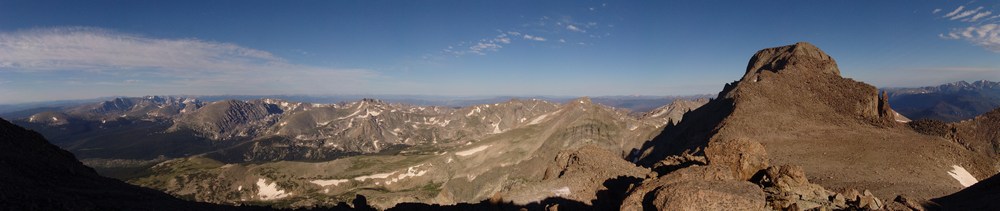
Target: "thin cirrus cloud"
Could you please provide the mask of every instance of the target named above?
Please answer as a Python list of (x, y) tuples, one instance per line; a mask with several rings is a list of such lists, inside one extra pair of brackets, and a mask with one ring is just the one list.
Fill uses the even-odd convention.
[[(462, 42), (455, 45), (451, 45), (442, 50), (444, 54), (453, 56), (474, 55), (485, 55), (492, 52), (498, 52), (506, 46), (512, 45), (521, 40), (533, 42), (544, 42), (548, 41), (552, 38), (557, 41), (552, 45), (564, 45), (568, 43), (574, 43), (580, 45), (587, 45), (581, 40), (588, 39), (599, 39), (610, 35), (610, 33), (596, 34), (591, 32), (602, 27), (596, 22), (575, 22), (571, 16), (564, 16), (557, 18), (552, 18), (548, 16), (543, 16), (536, 20), (525, 23), (518, 27), (506, 31), (498, 30), (495, 36), (472, 42)], [(572, 42), (568, 41), (573, 35), (577, 40)], [(588, 7), (588, 10), (595, 11), (596, 7)], [(605, 7), (608, 5), (602, 3), (600, 7)], [(607, 27), (611, 28), (614, 26), (609, 24)]]
[[(1000, 52), (1000, 24), (995, 21), (1000, 15), (995, 16), (991, 16), (995, 12), (985, 9), (981, 6), (969, 10), (963, 5), (940, 17), (953, 21), (965, 23), (971, 23), (971, 25), (965, 27), (953, 28), (947, 33), (938, 34), (940, 38), (955, 40), (964, 40), (973, 44), (995, 52)], [(939, 8), (934, 11), (940, 11)]]
[[(134, 85), (155, 84), (157, 90), (209, 90), (217, 92), (236, 94), (255, 94), (271, 86), (270, 92), (301, 92), (309, 90), (342, 90), (378, 76), (375, 72), (361, 69), (340, 69), (310, 66), (291, 63), (266, 51), (244, 47), (234, 44), (213, 42), (194, 39), (162, 39), (145, 37), (96, 28), (69, 27), (61, 28), (37, 29), (0, 34), (0, 52), (4, 52), (0, 59), (0, 73), (16, 74), (26, 76), (57, 73), (78, 79), (81, 74), (89, 76), (90, 81), (65, 80), (75, 83), (106, 84), (113, 80), (122, 85)], [(128, 77), (128, 80), (115, 80), (120, 77)], [(195, 93), (176, 93), (181, 94), (199, 94)]]

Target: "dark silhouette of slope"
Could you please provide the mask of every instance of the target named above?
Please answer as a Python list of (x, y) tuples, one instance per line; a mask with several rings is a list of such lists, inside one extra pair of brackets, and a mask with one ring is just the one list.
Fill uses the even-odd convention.
[(930, 205), (924, 205), (933, 210), (1000, 210), (1000, 175), (995, 175), (953, 194), (931, 200)]
[[(238, 207), (226, 207), (219, 205), (184, 201), (154, 190), (130, 185), (120, 181), (99, 176), (94, 170), (83, 165), (69, 152), (49, 143), (38, 133), (24, 129), (0, 118), (0, 172), (0, 203), (0, 209), (13, 210), (201, 210), (234, 209)], [(248, 208), (252, 209), (266, 209), (264, 208)]]

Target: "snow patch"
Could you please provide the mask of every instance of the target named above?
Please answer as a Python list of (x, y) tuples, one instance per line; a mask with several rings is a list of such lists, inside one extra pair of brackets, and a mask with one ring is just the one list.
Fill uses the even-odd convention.
[(271, 200), (284, 198), (291, 195), (291, 193), (287, 193), (283, 190), (278, 189), (276, 181), (268, 184), (264, 178), (259, 178), (256, 184), (258, 187), (258, 197), (262, 200)]
[(416, 177), (421, 176), (427, 173), (429, 171), (427, 170), (417, 170), (417, 167), (418, 168), (424, 165), (425, 164), (420, 164), (420, 165), (408, 167), (407, 172), (399, 175), (397, 177), (393, 178), (390, 180), (385, 182), (386, 185), (397, 182), (400, 180), (410, 177)]
[(499, 122), (498, 122), (494, 124), (494, 129), (492, 133), (494, 134), (498, 134), (502, 132), (500, 128), (499, 127)]
[(553, 189), (552, 192), (556, 196), (558, 197), (567, 196), (571, 194), (569, 187), (564, 187), (557, 189)]
[(381, 111), (377, 111), (369, 110), (365, 109), (367, 110), (367, 116), (377, 116), (381, 114)]
[(532, 120), (528, 125), (532, 125), (537, 124), (544, 120), (548, 115), (549, 114), (544, 114), (542, 115), (537, 117)]
[(953, 170), (947, 172), (947, 173), (959, 182), (962, 186), (967, 187), (968, 187), (978, 182), (978, 180), (970, 174), (967, 170), (962, 167), (957, 165), (952, 165)]
[(480, 108), (478, 106), (473, 109), (471, 110), (470, 111), (468, 114), (465, 115), (468, 117), (472, 116), (474, 113), (481, 112)]
[(374, 174), (366, 176), (355, 177), (354, 180), (360, 181), (364, 182), (363, 181), (370, 179), (383, 179), (387, 178), (392, 175), (396, 173), (395, 170), (394, 172), (386, 173)]
[(344, 179), (334, 179), (330, 180), (314, 180), (310, 181), (310, 182), (324, 187), (332, 185), (332, 186), (336, 186), (342, 183), (348, 182), (350, 180)]
[(51, 117), (52, 121), (58, 121), (58, 118), (56, 117)]
[(459, 156), (467, 156), (475, 154), (484, 150), (490, 147), (492, 145), (483, 145), (485, 146), (481, 146), (467, 150), (456, 152), (455, 154)]
[(350, 118), (360, 113), (362, 111), (359, 109), (354, 112), (346, 116), (338, 118), (338, 120), (340, 120)]

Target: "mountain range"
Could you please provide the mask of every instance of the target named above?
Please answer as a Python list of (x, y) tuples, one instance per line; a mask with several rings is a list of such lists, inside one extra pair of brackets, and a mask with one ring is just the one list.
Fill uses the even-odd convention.
[[(28, 173), (2, 175), (25, 185), (2, 191), (7, 199), (29, 199), (24, 206), (44, 205), (44, 196), (25, 191), (48, 181), (100, 180), (129, 193), (109, 196), (55, 188), (51, 194), (59, 195), (132, 199), (145, 194), (170, 206), (209, 206), (205, 204), (183, 204), (172, 197), (222, 205), (258, 205), (282, 208), (345, 207), (366, 208), (410, 210), (464, 209), (631, 210), (850, 210), (997, 209), (996, 175), (1000, 168), (1000, 109), (996, 108), (957, 123), (898, 114), (893, 99), (914, 95), (895, 90), (883, 90), (842, 76), (836, 61), (814, 45), (804, 42), (757, 51), (740, 79), (728, 84), (712, 99), (678, 100), (642, 113), (603, 105), (585, 97), (557, 103), (540, 99), (519, 99), (461, 107), (411, 105), (371, 99), (331, 104), (307, 103), (273, 99), (206, 100), (178, 97), (122, 98), (40, 112), (12, 122), (40, 132), (36, 133), (3, 123), (4, 150), (18, 151), (1, 163)], [(143, 189), (101, 177), (74, 159), (72, 155), (46, 143), (41, 134), (87, 163)], [(59, 172), (32, 169), (70, 169), (66, 176), (54, 177)], [(81, 205), (100, 210), (103, 203)], [(973, 85), (976, 90), (990, 86), (984, 82)], [(170, 194), (147, 193), (150, 188)]]
[(935, 86), (912, 88), (888, 88), (883, 90), (888, 91), (890, 102), (899, 113), (912, 119), (931, 119), (952, 122), (968, 119), (992, 110), (1000, 105), (1000, 82), (981, 80), (970, 83), (965, 81), (961, 81)]

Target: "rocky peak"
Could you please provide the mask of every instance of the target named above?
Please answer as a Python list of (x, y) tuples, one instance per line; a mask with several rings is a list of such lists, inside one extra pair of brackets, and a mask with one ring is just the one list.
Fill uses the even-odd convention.
[(370, 98), (364, 98), (360, 101), (364, 102), (378, 104), (384, 104), (384, 101), (378, 99)]
[(777, 73), (783, 71), (815, 71), (819, 73), (828, 74), (839, 76), (840, 72), (834, 59), (812, 44), (805, 42), (799, 42), (792, 45), (764, 49), (757, 52), (750, 60), (745, 74), (741, 81), (757, 81), (760, 74), (765, 71)]

